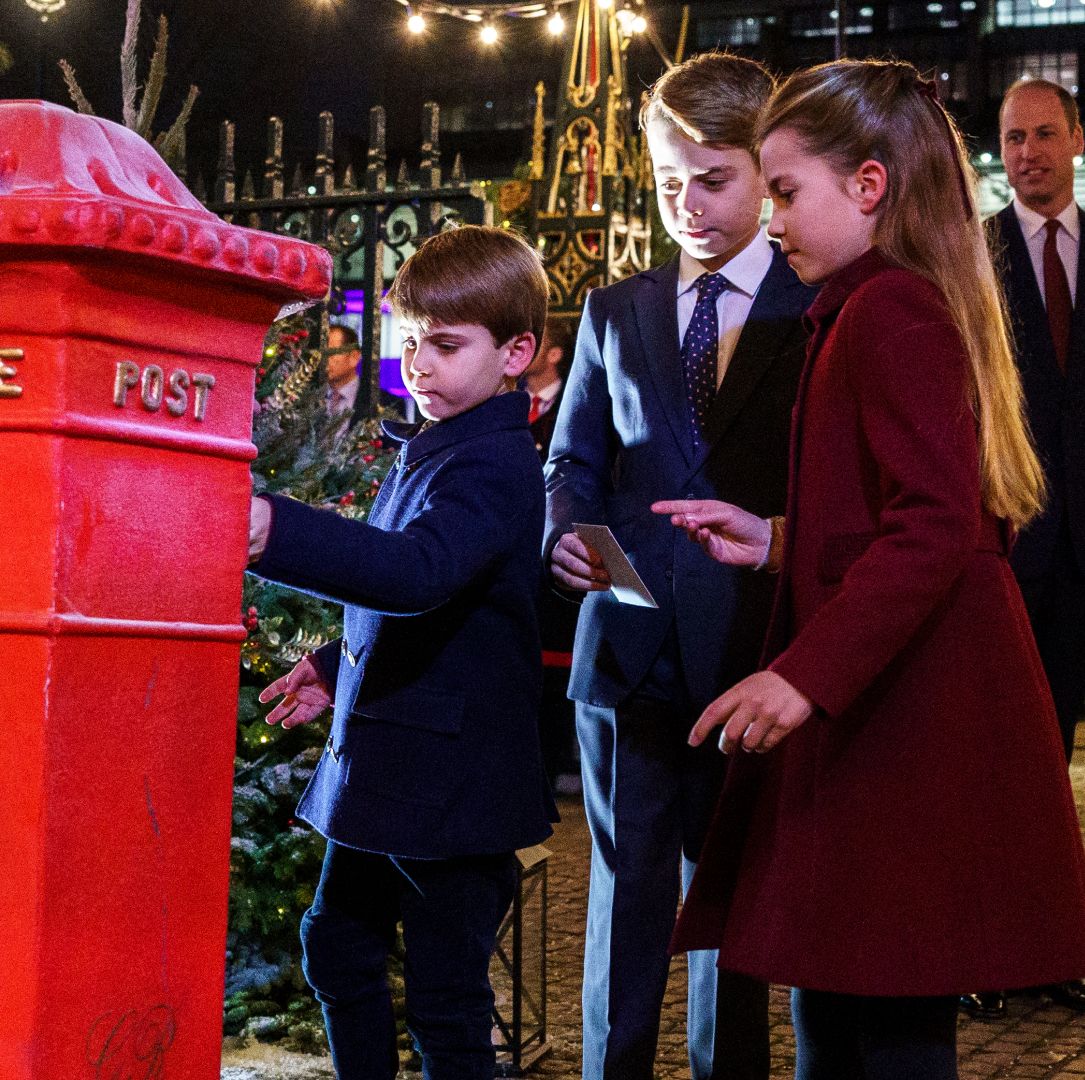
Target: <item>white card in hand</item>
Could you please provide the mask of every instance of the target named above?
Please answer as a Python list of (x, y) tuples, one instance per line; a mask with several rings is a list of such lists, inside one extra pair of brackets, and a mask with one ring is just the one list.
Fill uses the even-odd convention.
[(611, 590), (619, 602), (649, 608), (658, 608), (658, 605), (630, 562), (608, 526), (574, 523), (573, 528), (577, 536), (600, 555), (611, 581)]

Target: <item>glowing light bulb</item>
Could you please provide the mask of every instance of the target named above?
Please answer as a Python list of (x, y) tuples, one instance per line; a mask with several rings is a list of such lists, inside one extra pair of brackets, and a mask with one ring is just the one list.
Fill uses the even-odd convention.
[(1073, 156), (1073, 163), (1076, 168), (1080, 168), (1083, 163), (1083, 158), (1081, 155)]
[(556, 37), (563, 34), (565, 27), (565, 21), (560, 12), (555, 11), (547, 23), (548, 30), (551, 35)]
[(607, 10), (613, 7), (614, 0), (598, 0), (598, 5), (600, 9)]
[(980, 161), (984, 164), (989, 164), (993, 160), (991, 152), (983, 152), (980, 156)]
[(480, 39), (482, 43), (489, 46), (494, 44), (498, 41), (499, 35), (496, 27), (492, 24), (488, 23), (483, 26), (480, 31)]
[(647, 28), (647, 20), (642, 16), (638, 15), (631, 21), (631, 30), (635, 33), (643, 33)]
[(420, 34), (424, 32), (426, 28), (426, 22), (422, 15), (416, 13), (409, 16), (407, 23), (408, 30), (413, 34)]

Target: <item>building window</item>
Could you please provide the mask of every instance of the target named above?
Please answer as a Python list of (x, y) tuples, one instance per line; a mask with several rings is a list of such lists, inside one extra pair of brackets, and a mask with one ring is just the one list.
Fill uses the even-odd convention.
[(974, 5), (970, 8), (966, 6), (967, 0), (901, 0), (888, 6), (888, 29), (892, 31), (897, 30), (934, 29), (954, 29), (960, 25), (960, 11), (974, 10)]
[[(837, 12), (831, 8), (796, 9), (791, 15), (790, 28), (792, 37), (835, 37)], [(862, 35), (872, 33), (873, 8), (866, 5), (854, 11), (848, 4), (846, 35)]]
[(1059, 25), (1073, 23), (1085, 23), (1085, 5), (1079, 0), (996, 0), (996, 25), (1000, 27), (1022, 27)]
[(734, 17), (730, 18), (714, 18), (697, 20), (697, 41), (699, 49), (708, 49), (724, 45), (735, 46), (758, 45), (761, 39), (762, 19), (753, 17)]
[(1003, 57), (993, 63), (990, 72), (990, 97), (1000, 98), (1007, 88), (1021, 78), (1042, 79), (1059, 84), (1075, 96), (1079, 91), (1078, 55), (1076, 51), (1038, 53)]

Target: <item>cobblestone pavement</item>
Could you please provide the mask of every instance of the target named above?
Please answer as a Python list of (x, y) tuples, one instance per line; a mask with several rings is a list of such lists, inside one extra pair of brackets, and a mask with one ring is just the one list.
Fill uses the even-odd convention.
[[(589, 844), (583, 812), (578, 800), (566, 798), (560, 804), (563, 820), (549, 843), (549, 967), (548, 1024), (552, 1048), (528, 1075), (539, 1080), (572, 1080), (579, 1077), (580, 1039), (580, 974), (589, 860)], [(1085, 1017), (1035, 997), (1011, 996), (1007, 1018), (997, 1023), (961, 1019), (959, 1030), (961, 1080), (1085, 1080)], [(231, 1048), (224, 1055), (222, 1080), (331, 1080), (334, 1074), (325, 1059), (276, 1053), (271, 1047)], [(684, 1046), (685, 966), (680, 958), (673, 966), (667, 992), (657, 1063), (656, 1080), (685, 1080), (689, 1075)], [(792, 1077), (794, 1050), (786, 989), (773, 987), (770, 1004), (773, 1080)], [(1072, 769), (1079, 814), (1085, 813), (1085, 766)]]

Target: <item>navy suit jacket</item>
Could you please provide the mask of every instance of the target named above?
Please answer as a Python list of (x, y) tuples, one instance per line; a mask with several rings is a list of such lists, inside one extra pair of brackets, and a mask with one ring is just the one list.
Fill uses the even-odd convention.
[(619, 604), (609, 591), (586, 594), (579, 619), (569, 693), (575, 700), (612, 708), (635, 689), (649, 670), (675, 620), (687, 692), (695, 708), (703, 707), (732, 682), (754, 671), (769, 616), (774, 578), (716, 563), (665, 518), (651, 513), (652, 501), (679, 498), (722, 498), (763, 516), (784, 513), (789, 431), (806, 338), (800, 319), (816, 292), (801, 283), (777, 249), (751, 310), (706, 423), (706, 443), (695, 452), (681, 364), (677, 314), (678, 259), (589, 294), (547, 464), (547, 522), (544, 557), (574, 522), (608, 524), (659, 605), (658, 611)]
[[(1085, 567), (1085, 254), (1079, 256), (1075, 304), (1071, 327), (1071, 345), (1065, 375), (1058, 368), (1044, 303), (1020, 225), (1012, 203), (988, 222), (996, 258), (1001, 254), (1004, 286), (1013, 328), (1017, 360), (1022, 379), (1030, 428), (1043, 465), (1048, 487), (1046, 510), (1021, 533), (1012, 552), (1012, 563), (1019, 578), (1026, 580), (1044, 576), (1052, 563), (1060, 529), (1068, 525), (1080, 567)], [(1082, 233), (1085, 239), (1085, 213), (1079, 209)]]
[(403, 445), (365, 523), (272, 495), (273, 519), (268, 545), (252, 572), (345, 605), (344, 637), (313, 654), (329, 687), (334, 686), (334, 713), (328, 742), (298, 812), (329, 839), (348, 846), (402, 857), (439, 858), (510, 851), (545, 840), (556, 815), (543, 770), (537, 728), (541, 659), (535, 612), (544, 503), (540, 463), (527, 423), (528, 396), (519, 392), (499, 396), (420, 432), (417, 426), (386, 421), (386, 435)]

